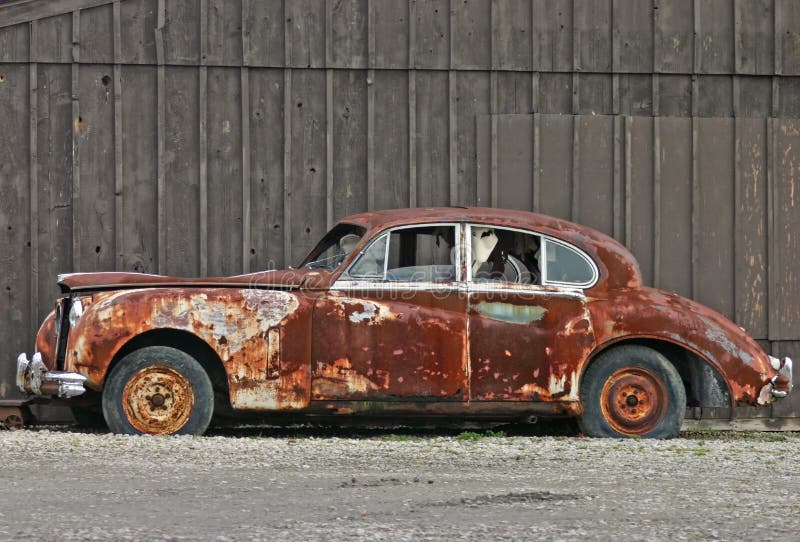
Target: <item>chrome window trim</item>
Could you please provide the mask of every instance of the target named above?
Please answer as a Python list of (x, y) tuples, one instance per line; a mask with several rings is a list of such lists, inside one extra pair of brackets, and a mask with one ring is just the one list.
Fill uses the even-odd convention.
[[(542, 285), (548, 285), (584, 289), (593, 287), (599, 279), (599, 270), (595, 262), (581, 250), (566, 242), (547, 236), (542, 236), (545, 241), (540, 249), (542, 253), (544, 265), (540, 263), (540, 267), (542, 272)], [(588, 281), (582, 283), (548, 280), (547, 275), (548, 264), (547, 255), (549, 242), (573, 251), (589, 265), (592, 273), (592, 278)]]
[[(332, 285), (330, 289), (345, 290), (383, 289), (388, 290), (418, 290), (435, 289), (445, 286), (450, 286), (453, 290), (464, 289), (460, 286), (463, 282), (461, 268), (461, 241), (463, 233), (463, 224), (456, 222), (435, 222), (397, 226), (383, 231), (378, 234), (370, 241)], [(447, 282), (389, 281), (385, 279), (388, 269), (389, 250), (391, 242), (391, 234), (395, 231), (414, 228), (428, 228), (431, 227), (454, 227), (455, 251), (453, 264), (456, 270), (456, 280)], [(350, 277), (349, 273), (351, 269), (371, 247), (383, 237), (387, 237), (382, 278), (374, 277)]]
[[(581, 290), (593, 287), (599, 279), (599, 270), (596, 263), (582, 250), (567, 242), (545, 234), (530, 230), (506, 226), (498, 226), (490, 224), (474, 223), (470, 222), (465, 225), (466, 258), (465, 263), (468, 284), (479, 284), (472, 281), (472, 266), (471, 229), (473, 225), (477, 227), (487, 227), (537, 236), (540, 238), (540, 262), (541, 284), (533, 285), (526, 285), (518, 284), (514, 287), (527, 293), (533, 291), (541, 291), (541, 286), (554, 286), (570, 290)], [(585, 283), (577, 283), (554, 281), (547, 280), (547, 265), (546, 250), (547, 242), (552, 242), (563, 246), (574, 251), (589, 264), (593, 274), (591, 280)], [(490, 291), (494, 292), (500, 290), (509, 291), (509, 288), (494, 286)], [(515, 283), (502, 283), (506, 285)], [(492, 283), (484, 283), (490, 285)]]

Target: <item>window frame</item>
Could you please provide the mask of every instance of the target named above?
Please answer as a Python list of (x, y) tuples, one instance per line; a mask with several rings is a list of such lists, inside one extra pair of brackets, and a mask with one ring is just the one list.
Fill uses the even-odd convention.
[[(464, 225), (458, 222), (435, 222), (429, 223), (410, 224), (392, 227), (381, 231), (374, 236), (356, 256), (339, 277), (336, 281), (335, 287), (342, 286), (341, 282), (349, 285), (355, 283), (369, 283), (396, 288), (398, 286), (405, 288), (409, 285), (424, 285), (428, 287), (439, 287), (457, 285), (464, 282), (462, 270), (463, 265), (462, 248)], [(399, 230), (412, 229), (432, 228), (434, 227), (450, 227), (454, 228), (455, 249), (454, 262), (456, 277), (454, 281), (390, 281), (386, 279), (388, 270), (389, 254), (391, 243), (391, 234)], [(350, 276), (350, 271), (370, 248), (384, 237), (387, 237), (382, 278)]]
[[(492, 286), (503, 289), (514, 288), (533, 289), (545, 286), (552, 286), (574, 290), (581, 290), (593, 287), (599, 279), (599, 270), (597, 264), (582, 250), (567, 242), (549, 235), (532, 230), (477, 222), (469, 222), (464, 224), (464, 236), (466, 248), (465, 263), (466, 275), (466, 281), (473, 290), (477, 284), (479, 289)], [(502, 282), (477, 282), (473, 280), (472, 271), (472, 239), (471, 230), (473, 226), (478, 227), (486, 227), (538, 236), (540, 240), (540, 262), (541, 284), (525, 284)], [(547, 246), (551, 242), (573, 251), (581, 257), (589, 266), (592, 272), (592, 279), (584, 283), (578, 283), (558, 281), (551, 281), (547, 279)]]

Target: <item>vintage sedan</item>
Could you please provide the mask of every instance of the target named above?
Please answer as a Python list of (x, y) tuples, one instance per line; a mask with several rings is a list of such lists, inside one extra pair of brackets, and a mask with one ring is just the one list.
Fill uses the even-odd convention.
[(347, 217), (333, 227), (297, 268), (224, 278), (187, 279), (128, 273), (69, 274), (58, 278), (63, 294), (39, 331), (33, 358), (18, 357), (17, 384), (27, 394), (57, 398), (68, 402), (80, 423), (104, 421), (114, 433), (203, 434), (216, 414), (259, 412), (274, 420), (371, 418), (377, 423), (403, 423), (412, 419), (523, 420), (541, 416), (576, 416), (584, 435), (599, 437), (673, 437), (678, 434), (687, 406), (720, 407), (767, 404), (791, 392), (792, 361), (769, 356), (735, 324), (707, 307), (674, 294), (643, 286), (637, 262), (625, 247), (602, 233), (567, 221), (528, 212), (482, 208), (431, 208), (371, 212)]

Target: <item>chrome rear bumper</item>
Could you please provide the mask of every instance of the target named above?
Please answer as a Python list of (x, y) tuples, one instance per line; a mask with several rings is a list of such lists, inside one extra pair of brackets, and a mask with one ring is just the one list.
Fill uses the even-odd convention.
[(769, 356), (772, 367), (778, 372), (761, 390), (758, 399), (758, 404), (766, 404), (778, 399), (784, 398), (791, 393), (793, 386), (793, 362), (791, 358), (785, 357), (781, 360), (773, 356)]
[(41, 354), (36, 352), (29, 361), (26, 354), (22, 353), (18, 356), (17, 363), (16, 382), (17, 386), (23, 393), (41, 396), (56, 396), (62, 398), (68, 398), (80, 395), (86, 391), (84, 385), (86, 377), (78, 373), (59, 371), (48, 371), (42, 360)]

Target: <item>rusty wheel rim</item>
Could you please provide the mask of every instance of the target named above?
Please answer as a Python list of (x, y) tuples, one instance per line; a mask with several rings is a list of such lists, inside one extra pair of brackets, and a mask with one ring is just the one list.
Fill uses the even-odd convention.
[(189, 381), (179, 372), (169, 367), (161, 365), (153, 365), (140, 370), (131, 377), (123, 391), (122, 405), (129, 423), (140, 432), (151, 434), (172, 434), (181, 429), (188, 421), (194, 406), (194, 391)]
[(662, 380), (649, 371), (643, 368), (628, 367), (617, 371), (605, 382), (601, 394), (601, 407), (604, 417), (614, 430), (625, 435), (643, 435), (655, 429), (665, 416), (668, 404), (668, 396), (666, 388)]

